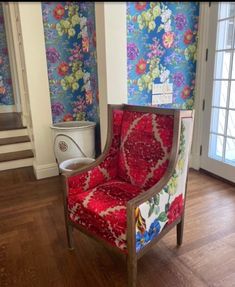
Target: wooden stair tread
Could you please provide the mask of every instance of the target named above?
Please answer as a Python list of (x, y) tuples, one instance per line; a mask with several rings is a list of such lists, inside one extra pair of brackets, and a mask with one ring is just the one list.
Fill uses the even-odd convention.
[(21, 143), (30, 142), (30, 140), (29, 136), (18, 136), (16, 137), (3, 138), (1, 139), (0, 137), (0, 146), (5, 145), (14, 144)]
[(34, 157), (32, 150), (24, 150), (22, 151), (12, 152), (0, 154), (0, 162), (3, 162), (10, 161), (23, 159), (30, 158)]

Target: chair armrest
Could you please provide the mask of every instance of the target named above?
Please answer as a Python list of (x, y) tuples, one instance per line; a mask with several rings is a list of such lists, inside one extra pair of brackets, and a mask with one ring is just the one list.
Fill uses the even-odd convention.
[(122, 118), (123, 113), (122, 106), (114, 105), (108, 105), (108, 126), (107, 139), (105, 147), (103, 152), (96, 160), (96, 161), (83, 168), (78, 171), (63, 174), (65, 178), (66, 194), (72, 194), (85, 191), (116, 177), (117, 173), (117, 169), (118, 151), (120, 143), (120, 137)]
[(111, 150), (107, 153), (101, 155), (96, 161), (77, 171), (71, 173), (67, 173), (63, 174), (70, 194), (83, 192), (107, 181), (115, 177), (117, 173), (117, 153)]
[(137, 252), (141, 251), (146, 246), (152, 241), (156, 239), (164, 227), (176, 222), (183, 216), (188, 168), (188, 161), (191, 145), (193, 118), (185, 118), (187, 119), (182, 119), (179, 143), (170, 162), (167, 172), (161, 180), (147, 191), (143, 192), (128, 202), (127, 205), (128, 237), (129, 247), (133, 249)]

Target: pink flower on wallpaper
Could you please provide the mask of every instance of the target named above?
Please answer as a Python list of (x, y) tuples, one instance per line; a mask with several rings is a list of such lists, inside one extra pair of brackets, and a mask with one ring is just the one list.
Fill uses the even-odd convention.
[(186, 99), (190, 96), (191, 88), (189, 86), (185, 86), (182, 92), (181, 93), (181, 97), (182, 99)]
[(144, 74), (146, 70), (147, 63), (146, 60), (142, 59), (140, 59), (136, 66), (136, 73), (139, 74)]
[(73, 54), (69, 57), (69, 61), (80, 60), (84, 59), (83, 58), (83, 55), (81, 49), (77, 44), (74, 49), (71, 50), (71, 54)]
[(53, 15), (55, 19), (60, 20), (64, 15), (65, 11), (64, 7), (60, 4), (58, 4), (53, 11)]
[(57, 71), (60, 76), (64, 76), (68, 73), (69, 65), (65, 62), (63, 62), (58, 66)]
[(135, 6), (136, 10), (140, 11), (144, 10), (147, 4), (146, 2), (136, 2)]
[(175, 36), (173, 32), (167, 32), (163, 34), (162, 38), (164, 47), (167, 48), (171, 48), (174, 42), (174, 38)]
[(63, 120), (63, 121), (67, 122), (65, 121), (73, 121), (73, 116), (69, 113), (68, 113), (64, 115)]
[(163, 49), (160, 44), (159, 41), (159, 39), (158, 41), (155, 37), (153, 40), (153, 43), (149, 46), (150, 50), (152, 51), (147, 54), (148, 58), (154, 58), (152, 57), (162, 56), (164, 53), (165, 52), (161, 49)]
[(3, 60), (1, 56), (0, 59), (0, 65), (3, 64)]
[(185, 32), (184, 37), (184, 43), (187, 45), (191, 43), (193, 39), (193, 34), (192, 30), (189, 29)]

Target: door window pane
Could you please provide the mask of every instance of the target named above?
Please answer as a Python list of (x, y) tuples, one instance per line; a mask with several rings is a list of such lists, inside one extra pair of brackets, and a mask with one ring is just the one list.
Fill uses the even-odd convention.
[(232, 72), (231, 79), (235, 79), (235, 53), (233, 53), (233, 63)]
[(216, 50), (230, 49), (232, 48), (233, 34), (233, 26), (234, 28), (233, 21), (235, 20), (231, 19), (227, 19), (229, 20), (224, 20), (219, 22), (218, 24), (218, 28), (217, 35), (218, 35), (217, 40)]
[(227, 138), (226, 143), (225, 162), (229, 163), (235, 166), (235, 139)]
[[(226, 107), (227, 100), (228, 88), (228, 81), (214, 81), (213, 96), (213, 106), (220, 107)], [(234, 83), (234, 93), (235, 91), (235, 81)]]
[(222, 134), (224, 134), (225, 119), (226, 111), (225, 109), (213, 108), (212, 109), (212, 115), (211, 128), (211, 132)]
[(229, 112), (228, 121), (227, 135), (230, 136), (235, 137), (235, 111), (230, 110)]
[(222, 160), (223, 151), (223, 147), (224, 137), (222, 136), (217, 135), (213, 134), (210, 134), (210, 138), (209, 153), (209, 157), (213, 157), (211, 158), (218, 160)]
[(219, 17), (217, 18), (222, 19), (230, 17), (235, 16), (235, 3), (231, 2), (223, 3), (224, 2), (220, 3), (219, 8)]
[(233, 108), (234, 110), (235, 106), (235, 81), (232, 81), (231, 84), (230, 95), (230, 99), (229, 108)]
[(224, 51), (222, 52), (216, 52), (215, 77), (217, 79), (228, 79), (229, 77), (229, 70), (230, 66), (231, 52)]

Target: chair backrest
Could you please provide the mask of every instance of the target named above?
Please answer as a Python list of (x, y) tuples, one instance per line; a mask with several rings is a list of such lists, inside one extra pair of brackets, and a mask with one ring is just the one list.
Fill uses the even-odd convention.
[(169, 110), (169, 114), (165, 111), (163, 112), (159, 109), (149, 109), (143, 108), (144, 111), (141, 111), (141, 108), (132, 110), (124, 107), (124, 111), (122, 117), (122, 125), (121, 129), (118, 165), (118, 177), (134, 185), (140, 186), (142, 189), (147, 190), (159, 181), (166, 171), (168, 166), (173, 142), (174, 118), (174, 113)]

